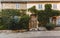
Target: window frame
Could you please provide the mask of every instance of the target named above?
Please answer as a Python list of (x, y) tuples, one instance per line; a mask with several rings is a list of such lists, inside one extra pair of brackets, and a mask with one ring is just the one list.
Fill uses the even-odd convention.
[(57, 9), (57, 4), (53, 4), (52, 7), (52, 9)]
[(19, 9), (20, 8), (20, 4), (18, 3), (16, 3), (16, 9)]
[(38, 9), (42, 10), (43, 8), (43, 4), (38, 4)]

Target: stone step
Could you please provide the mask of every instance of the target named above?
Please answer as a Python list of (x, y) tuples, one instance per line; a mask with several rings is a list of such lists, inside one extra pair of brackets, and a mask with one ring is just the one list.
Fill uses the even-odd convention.
[(53, 30), (60, 31), (60, 27), (57, 27)]

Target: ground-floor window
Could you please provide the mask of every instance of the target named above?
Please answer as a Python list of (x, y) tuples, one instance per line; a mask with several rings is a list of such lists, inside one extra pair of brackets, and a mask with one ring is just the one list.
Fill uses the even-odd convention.
[(60, 25), (60, 18), (57, 18), (56, 21), (56, 25)]
[(54, 24), (56, 24), (56, 26), (60, 26), (60, 17), (58, 16), (56, 17), (54, 17), (50, 18), (50, 22)]

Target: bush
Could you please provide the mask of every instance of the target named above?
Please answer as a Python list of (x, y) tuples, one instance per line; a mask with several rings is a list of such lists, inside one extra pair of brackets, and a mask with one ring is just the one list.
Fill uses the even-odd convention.
[(27, 15), (23, 15), (25, 16), (22, 16), (19, 23), (20, 25), (20, 29), (28, 29), (29, 23), (29, 16)]
[[(13, 30), (19, 30), (24, 29), (28, 29), (29, 21), (29, 16), (28, 15), (24, 15), (23, 17), (22, 15), (20, 19), (16, 19), (15, 22), (13, 18), (12, 17), (10, 25), (8, 25), (8, 29)], [(17, 21), (18, 21), (18, 22), (17, 23)]]
[[(9, 30), (17, 30), (17, 29), (21, 29), (21, 26), (22, 26), (22, 28), (25, 28), (23, 27), (23, 22), (22, 21), (24, 20), (26, 24), (26, 21), (24, 20), (25, 19), (25, 17), (27, 18), (28, 16), (25, 16), (26, 15), (26, 10), (17, 10), (17, 9), (4, 9), (1, 11), (1, 15), (0, 16), (2, 17), (0, 18), (0, 29), (2, 29), (2, 30), (8, 30), (9, 29)], [(22, 17), (21, 20), (15, 17), (15, 20), (14, 20), (14, 16), (19, 16)], [(26, 26), (29, 23), (27, 22)], [(20, 26), (20, 25), (22, 25)], [(27, 20), (27, 19), (26, 20)], [(21, 21), (22, 20), (22, 21)], [(21, 22), (20, 21), (21, 21)], [(22, 22), (22, 23), (21, 22)]]
[(19, 17), (20, 13), (20, 10), (12, 9), (3, 9), (2, 11), (2, 15), (5, 16), (13, 16), (18, 15)]
[(19, 23), (20, 19), (18, 16), (14, 16), (10, 18), (10, 22), (8, 26), (7, 25), (8, 29), (12, 30), (16, 30), (20, 28), (17, 27), (19, 27)]
[(55, 28), (55, 24), (51, 23), (47, 23), (45, 27), (46, 27), (47, 30), (53, 30)]
[(8, 26), (2, 25), (0, 25), (0, 30), (8, 30), (7, 27)]

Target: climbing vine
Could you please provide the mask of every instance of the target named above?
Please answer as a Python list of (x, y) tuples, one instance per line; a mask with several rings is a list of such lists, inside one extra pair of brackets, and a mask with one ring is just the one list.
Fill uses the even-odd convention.
[[(38, 17), (39, 25), (42, 26), (47, 25), (45, 24), (49, 23), (49, 18), (51, 17), (60, 15), (60, 11), (58, 10), (54, 10), (50, 9), (52, 8), (52, 5), (50, 4), (45, 4), (45, 10), (37, 10), (35, 6), (34, 6), (28, 9), (32, 12), (30, 13), (34, 13), (38, 15)], [(32, 8), (33, 8), (33, 9), (32, 10)]]

